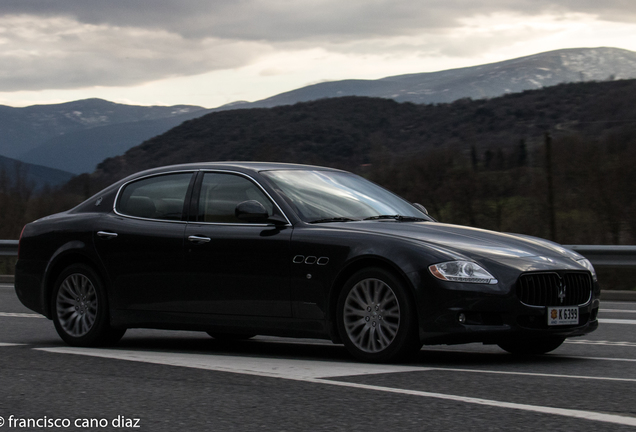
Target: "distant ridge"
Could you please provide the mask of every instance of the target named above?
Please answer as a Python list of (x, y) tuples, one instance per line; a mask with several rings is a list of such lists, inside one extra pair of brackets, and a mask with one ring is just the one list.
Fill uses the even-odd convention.
[(393, 76), (375, 80), (359, 80), (353, 79), (320, 83), (287, 92), (265, 99), (251, 103), (235, 103), (223, 106), (215, 110), (222, 110), (244, 108), (271, 107), (327, 98), (350, 96), (382, 97), (400, 102), (427, 103), (447, 103), (466, 97), (477, 99), (493, 97), (570, 82), (593, 81), (601, 81), (636, 78), (636, 52), (615, 48), (601, 47), (599, 48), (580, 48), (556, 50), (490, 64), (426, 73), (421, 73)]
[(75, 174), (55, 169), (44, 166), (25, 163), (18, 160), (0, 156), (0, 172), (4, 172), (7, 177), (11, 182), (15, 181), (16, 175), (18, 172), (22, 174), (28, 183), (32, 184), (36, 189), (40, 189), (46, 185), (51, 186), (58, 186), (67, 183)]
[(127, 149), (163, 132), (185, 121), (208, 112), (202, 107), (182, 105), (174, 106), (137, 106), (120, 104), (94, 98), (65, 103), (48, 105), (37, 105), (21, 108), (0, 106), (0, 155), (24, 161), (29, 163), (38, 164), (76, 173), (93, 171), (96, 165), (106, 157), (122, 153)]
[(92, 172), (99, 163), (109, 157), (120, 154), (152, 137), (159, 135), (187, 120), (197, 117), (206, 111), (196, 111), (198, 112), (168, 118), (111, 124), (72, 132), (49, 139), (41, 145), (21, 155), (20, 159), (24, 161), (67, 170), (76, 174)]

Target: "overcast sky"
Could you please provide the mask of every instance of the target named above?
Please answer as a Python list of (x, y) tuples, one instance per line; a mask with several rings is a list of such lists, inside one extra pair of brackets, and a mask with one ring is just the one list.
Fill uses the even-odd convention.
[(193, 104), (212, 108), (238, 100), (253, 101), (317, 82), (350, 78), (372, 79), (401, 74), (433, 71), (493, 62), (562, 48), (607, 46), (636, 50), (636, 0), (205, 0), (0, 0), (0, 104), (15, 106), (62, 102), (93, 97), (130, 104), (151, 105)]

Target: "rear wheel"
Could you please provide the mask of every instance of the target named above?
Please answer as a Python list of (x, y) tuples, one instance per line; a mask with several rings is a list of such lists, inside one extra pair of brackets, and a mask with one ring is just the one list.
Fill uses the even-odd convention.
[(391, 273), (381, 268), (370, 268), (355, 273), (345, 284), (339, 296), (337, 308), (337, 322), (340, 335), (346, 347), (353, 356), (365, 362), (393, 362), (401, 360), (416, 352), (420, 347), (417, 335), (417, 316), (415, 308), (403, 283)]
[(99, 346), (113, 344), (120, 340), (126, 329), (114, 329), (110, 327), (109, 320), (108, 304), (104, 286), (96, 272), (88, 266), (81, 264), (75, 264), (65, 269), (58, 278), (54, 286), (51, 309), (56, 330), (62, 339), (71, 346)]
[(498, 346), (509, 353), (517, 355), (538, 355), (550, 352), (561, 346), (565, 339), (563, 338), (548, 338), (544, 339), (523, 339), (507, 341), (498, 343)]

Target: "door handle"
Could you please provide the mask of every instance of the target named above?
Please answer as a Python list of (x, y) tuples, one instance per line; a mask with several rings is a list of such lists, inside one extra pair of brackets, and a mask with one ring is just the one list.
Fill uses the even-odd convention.
[(208, 237), (193, 235), (187, 237), (190, 242), (197, 243), (206, 243), (211, 241), (212, 240)]
[(118, 235), (117, 233), (102, 231), (98, 231), (97, 234), (98, 237), (106, 239), (112, 239), (117, 237)]

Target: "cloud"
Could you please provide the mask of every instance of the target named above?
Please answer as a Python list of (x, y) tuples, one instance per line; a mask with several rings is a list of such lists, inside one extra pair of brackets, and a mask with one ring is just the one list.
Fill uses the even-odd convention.
[(492, 0), (485, 2), (470, 0), (427, 0), (423, 1), (403, 0), (282, 0), (153, 0), (3, 0), (0, 4), (0, 15), (28, 14), (41, 17), (64, 16), (86, 24), (165, 30), (189, 38), (213, 38), (270, 41), (288, 41), (325, 37), (329, 39), (389, 36), (411, 34), (425, 28), (450, 28), (458, 26), (462, 19), (495, 13), (511, 13), (528, 15), (582, 13), (597, 15), (600, 19), (633, 22), (636, 15), (636, 2), (629, 0)]
[[(212, 71), (244, 67), (275, 51), (291, 52), (321, 48), (330, 52), (395, 56), (405, 53), (427, 56), (461, 56), (478, 50), (485, 51), (533, 37), (537, 26), (492, 28), (492, 17), (517, 16), (517, 23), (540, 16), (547, 16), (566, 21), (577, 14), (630, 23), (636, 21), (636, 2), (629, 0), (492, 0), (485, 2), (469, 0), (213, 0), (1, 0), (0, 5), (0, 91), (58, 89), (97, 86), (129, 86), (171, 77), (196, 75)], [(279, 69), (263, 70), (263, 75), (277, 74)], [(482, 19), (488, 22), (488, 28), (478, 22)]]
[(205, 38), (192, 40), (164, 30), (79, 23), (67, 17), (56, 17), (37, 19), (27, 15), (0, 17), (0, 91), (23, 90), (35, 90), (51, 88), (73, 88), (100, 85), (106, 86), (132, 85), (168, 77), (197, 74), (213, 70), (239, 67), (270, 50), (258, 42)]

